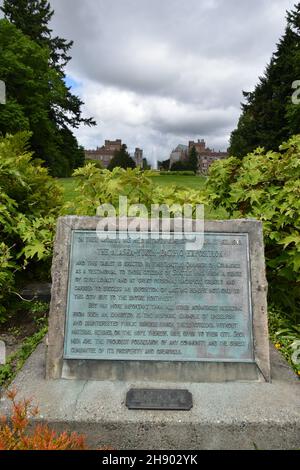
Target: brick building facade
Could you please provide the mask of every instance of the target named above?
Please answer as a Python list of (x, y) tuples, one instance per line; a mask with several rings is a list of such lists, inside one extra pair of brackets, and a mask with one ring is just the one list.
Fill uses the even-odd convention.
[[(116, 141), (105, 140), (105, 146), (99, 147), (95, 150), (85, 150), (85, 156), (86, 160), (95, 160), (100, 161), (103, 167), (106, 168), (108, 167), (111, 161), (114, 156), (115, 152), (121, 150), (122, 144), (122, 140), (120, 139), (114, 140)], [(143, 167), (143, 149), (136, 148), (133, 158), (137, 166)]]
[(170, 156), (170, 169), (174, 163), (179, 161), (184, 162), (188, 162), (189, 153), (194, 146), (198, 155), (198, 172), (201, 174), (207, 174), (209, 168), (212, 163), (218, 160), (228, 158), (228, 153), (220, 151), (216, 152), (207, 147), (204, 139), (196, 141), (189, 141), (188, 146), (180, 144), (173, 150)]
[(86, 150), (85, 152), (85, 156), (86, 160), (90, 159), (100, 161), (104, 168), (107, 168), (113, 157), (115, 152), (121, 150), (122, 143), (123, 142), (119, 139), (114, 141), (106, 140), (105, 141), (105, 145), (101, 147), (97, 147), (97, 149), (95, 150)]
[(203, 139), (196, 142), (192, 141), (189, 142), (189, 152), (194, 146), (198, 155), (198, 170), (200, 174), (207, 174), (210, 166), (214, 161), (225, 159), (230, 155), (226, 152), (222, 152), (220, 151), (216, 152), (207, 147), (204, 139)]

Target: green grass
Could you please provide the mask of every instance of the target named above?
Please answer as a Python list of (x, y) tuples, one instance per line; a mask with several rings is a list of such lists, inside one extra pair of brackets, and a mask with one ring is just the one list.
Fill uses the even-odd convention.
[[(205, 177), (192, 176), (172, 175), (160, 175), (152, 177), (153, 181), (157, 184), (165, 187), (171, 185), (176, 185), (181, 188), (195, 190), (203, 188), (205, 183), (206, 179)], [(64, 190), (64, 202), (66, 203), (74, 200), (78, 194), (75, 190), (76, 183), (75, 178), (62, 178), (58, 180)], [(213, 209), (207, 205), (205, 208), (205, 218), (212, 220), (220, 220), (227, 219), (227, 214), (225, 210), (221, 208), (219, 209)]]
[(192, 190), (202, 189), (205, 183), (206, 178), (201, 176), (195, 176), (169, 175), (171, 176), (165, 175), (160, 175), (152, 177), (154, 182), (162, 186), (168, 186), (174, 184), (182, 188), (187, 189), (194, 189)]
[(74, 200), (74, 199), (76, 196), (77, 195), (75, 191), (75, 178), (71, 178), (73, 177), (69, 178), (59, 178), (58, 181), (64, 190), (64, 202), (68, 202)]
[[(206, 178), (206, 177), (173, 175), (169, 176), (165, 175), (160, 175), (152, 177), (153, 181), (161, 186), (168, 186), (174, 184), (182, 188), (187, 189), (191, 189), (195, 190), (203, 188)], [(58, 181), (64, 189), (64, 202), (68, 202), (73, 200), (76, 196), (75, 187), (76, 185), (75, 178), (59, 178)]]

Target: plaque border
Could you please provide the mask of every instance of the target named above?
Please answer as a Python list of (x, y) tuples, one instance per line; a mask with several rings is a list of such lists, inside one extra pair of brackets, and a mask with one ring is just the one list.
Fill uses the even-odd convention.
[[(220, 359), (222, 358), (203, 358), (203, 360), (195, 358), (181, 358), (181, 362), (205, 362), (232, 363), (230, 362), (239, 363), (251, 363), (255, 362), (254, 354), (253, 333), (253, 327), (252, 329), (253, 321), (252, 305), (251, 292), (251, 271), (249, 251), (249, 237), (248, 233), (236, 233), (237, 236), (244, 236), (246, 241), (246, 248), (247, 272), (246, 271), (247, 279), (247, 294), (248, 300), (249, 322), (251, 324), (250, 333), (250, 338), (249, 342), (251, 345), (251, 359), (235, 359), (235, 360), (228, 358)], [(138, 359), (120, 358), (114, 357), (110, 358), (106, 357), (102, 358), (88, 357), (72, 357), (66, 353), (66, 341), (64, 341), (64, 360), (89, 360), (112, 361), (128, 361), (133, 360), (154, 362), (152, 361), (162, 362), (166, 362), (167, 359), (152, 359), (142, 358)], [(72, 230), (71, 235), (71, 244), (69, 258), (69, 265), (70, 267), (73, 250), (74, 233), (85, 233), (89, 232), (93, 234), (94, 230)], [(65, 319), (65, 332), (67, 329), (69, 320), (68, 315), (68, 310), (70, 298), (70, 290), (71, 280), (69, 275), (68, 284), (68, 289), (66, 310)], [(213, 232), (209, 231), (208, 234), (222, 237), (227, 235), (234, 236), (235, 234), (224, 232)], [(167, 362), (179, 362), (175, 359), (170, 359)], [(186, 232), (187, 236), (198, 232)], [(121, 230), (119, 231), (123, 233), (129, 233)], [(157, 235), (161, 232), (153, 232)], [(105, 231), (101, 231), (100, 232), (105, 233)]]
[[(67, 216), (58, 218), (52, 266), (52, 287), (49, 320), (48, 347), (46, 365), (46, 379), (56, 379), (127, 380), (185, 382), (202, 382), (247, 381), (270, 381), (270, 368), (266, 294), (267, 292), (262, 223), (254, 219), (244, 219), (220, 221), (205, 221), (204, 228), (205, 232), (226, 233), (248, 233), (249, 245), (250, 288), (252, 309), (252, 335), (254, 359), (254, 363), (240, 362), (196, 362), (154, 361), (94, 360), (64, 359), (64, 342), (65, 322), (68, 292), (71, 237), (73, 230), (96, 230), (98, 223), (103, 219), (96, 217)], [(130, 218), (128, 222), (139, 221), (142, 232), (150, 230), (151, 220), (145, 220)], [(124, 230), (123, 219), (116, 219), (116, 230)], [(162, 220), (156, 220), (160, 233), (162, 230)], [(192, 221), (193, 232), (197, 231), (196, 221)], [(174, 226), (171, 220), (171, 231), (174, 231)], [(106, 219), (107, 224), (111, 221)]]

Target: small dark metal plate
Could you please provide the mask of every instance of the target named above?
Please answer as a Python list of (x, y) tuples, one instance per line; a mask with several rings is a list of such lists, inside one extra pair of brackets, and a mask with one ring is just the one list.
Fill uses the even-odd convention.
[(192, 394), (188, 390), (176, 389), (130, 389), (126, 396), (126, 406), (130, 409), (134, 409), (163, 410), (190, 410), (193, 406)]

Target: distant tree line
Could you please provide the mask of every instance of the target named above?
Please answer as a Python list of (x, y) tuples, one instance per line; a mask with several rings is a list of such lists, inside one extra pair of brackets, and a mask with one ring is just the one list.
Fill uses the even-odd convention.
[(130, 155), (127, 150), (127, 148), (126, 144), (123, 144), (120, 150), (116, 150), (112, 159), (108, 167), (109, 170), (112, 170), (117, 167), (124, 168), (124, 169), (131, 168), (135, 168), (136, 166), (135, 162)]
[(66, 81), (65, 68), (71, 58), (69, 54), (73, 43), (59, 37), (53, 37), (49, 24), (54, 12), (47, 0), (4, 0), (2, 8), (5, 18), (0, 21), (0, 79), (6, 83), (7, 99), (6, 104), (0, 104), (0, 135), (13, 134), (19, 131), (27, 130), (31, 131), (31, 139), (30, 144), (36, 158), (42, 159), (52, 175), (57, 176), (69, 176), (72, 170), (84, 164), (84, 149), (79, 146), (73, 130), (83, 124), (90, 126), (97, 124), (92, 118), (83, 118), (81, 110), (83, 103), (79, 98), (71, 93), (71, 88), (67, 86)]
[[(136, 163), (129, 153), (126, 144), (123, 144), (120, 150), (116, 150), (112, 159), (109, 165), (108, 164), (108, 168), (111, 172), (114, 168), (119, 167), (124, 169), (131, 168), (136, 168)], [(151, 169), (151, 165), (148, 162), (146, 158), (143, 158), (143, 170), (147, 170)]]
[(196, 174), (198, 170), (198, 155), (195, 146), (194, 146), (189, 150), (188, 157), (185, 161), (178, 161), (173, 163), (170, 169), (170, 159), (168, 159), (164, 161), (159, 161), (158, 163), (158, 167), (165, 171), (192, 171)]

